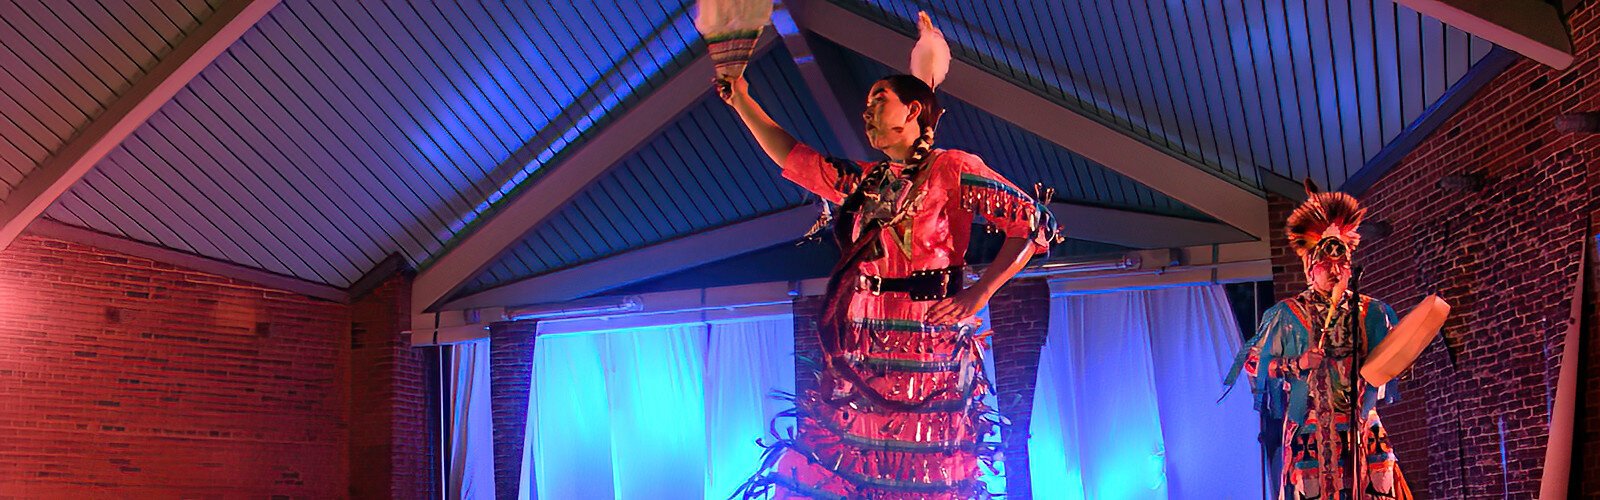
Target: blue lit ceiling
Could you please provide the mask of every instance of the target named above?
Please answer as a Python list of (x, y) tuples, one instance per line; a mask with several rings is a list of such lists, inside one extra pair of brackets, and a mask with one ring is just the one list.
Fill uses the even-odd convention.
[[(507, 195), (574, 145), (589, 140), (703, 52), (686, 0), (430, 4), (284, 0), (56, 202), (44, 214), (63, 223), (319, 283), (346, 287), (386, 256), (398, 252), (414, 266), (426, 266), (482, 217), (517, 217), (496, 211)], [(1259, 188), (1265, 172), (1338, 186), (1417, 120), (1493, 46), (1386, 0), (1335, 2), (1017, 0), (1009, 2), (832, 0), (848, 10), (906, 34), (916, 10), (929, 10), (963, 60), (1150, 143), (1219, 177)], [(496, 259), (466, 290), (488, 288), (814, 201), (780, 179), (728, 110), (708, 94)], [(20, 0), (0, 4), (0, 200), (212, 14), (218, 2), (202, 0), (52, 2)], [(1042, 182), (1057, 188), (1057, 201), (1199, 220), (1208, 216), (968, 104), (949, 99), (940, 145), (975, 151), (1020, 184)], [(780, 42), (750, 70), (758, 93), (777, 118), (807, 141), (836, 153), (841, 150), (793, 61)], [(815, 40), (821, 51), (835, 52), (827, 71), (857, 91), (886, 70), (846, 49)], [(846, 91), (837, 104), (849, 118), (860, 109), (860, 97)]]

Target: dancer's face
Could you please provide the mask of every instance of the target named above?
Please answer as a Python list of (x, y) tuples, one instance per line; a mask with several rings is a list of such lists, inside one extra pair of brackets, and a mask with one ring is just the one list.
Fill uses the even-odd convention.
[(1325, 237), (1309, 255), (1305, 256), (1306, 273), (1312, 287), (1324, 293), (1331, 291), (1335, 285), (1351, 276), (1351, 246), (1342, 239), (1335, 237)]
[(914, 102), (908, 105), (883, 81), (879, 81), (869, 91), (865, 110), (862, 116), (865, 123), (866, 137), (873, 148), (882, 151), (909, 148), (921, 132), (917, 120), (922, 108), (920, 103)]
[(1308, 273), (1311, 286), (1320, 292), (1327, 293), (1331, 292), (1335, 285), (1350, 274), (1348, 262), (1341, 263), (1325, 261), (1311, 263)]

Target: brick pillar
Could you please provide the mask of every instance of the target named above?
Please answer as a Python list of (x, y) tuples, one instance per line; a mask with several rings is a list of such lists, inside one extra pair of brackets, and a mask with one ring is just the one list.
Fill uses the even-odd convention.
[(1304, 291), (1307, 285), (1301, 261), (1289, 244), (1286, 234), (1286, 220), (1300, 202), (1275, 194), (1268, 193), (1270, 259), (1272, 267), (1272, 276), (1274, 301), (1286, 299)]
[[(517, 499), (519, 492), (532, 378), (533, 358), (536, 336), (536, 321), (493, 322), (490, 327), (490, 347), (491, 351), (490, 382), (493, 429), (493, 446), (495, 465), (496, 499)], [(530, 483), (530, 491), (535, 491)]]
[(1007, 489), (1006, 498), (1013, 500), (1028, 500), (1032, 498), (1028, 450), (1029, 427), (1040, 356), (1048, 331), (1050, 290), (1045, 281), (1036, 279), (1014, 280), (1000, 289), (989, 303), (995, 370), (994, 376), (1000, 413), (1012, 422), (1004, 437), (1003, 450)]
[(436, 498), (438, 486), (437, 432), (429, 417), (427, 370), (424, 351), (412, 347), (409, 335), (401, 333), (409, 327), (411, 276), (401, 272), (351, 304), (351, 369), (350, 480), (349, 493), (352, 498)]
[[(818, 321), (826, 304), (823, 296), (796, 297), (793, 303), (794, 336), (796, 361), (796, 395), (808, 390), (814, 389), (816, 384), (815, 371), (823, 361), (820, 339), (817, 335)], [(803, 358), (811, 360), (817, 364), (813, 366), (800, 360)]]

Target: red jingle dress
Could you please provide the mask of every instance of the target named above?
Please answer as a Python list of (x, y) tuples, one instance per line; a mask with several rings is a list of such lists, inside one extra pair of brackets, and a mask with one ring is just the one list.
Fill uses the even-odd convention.
[[(783, 415), (797, 419), (798, 431), (774, 436), (761, 471), (743, 489), (746, 498), (986, 499), (979, 461), (989, 461), (995, 449), (981, 440), (996, 429), (997, 419), (980, 399), (989, 389), (981, 358), (984, 347), (976, 317), (966, 317), (949, 326), (923, 323), (926, 312), (938, 300), (914, 300), (905, 292), (875, 292), (850, 281), (837, 286), (836, 304), (847, 305), (847, 315), (834, 330), (837, 339), (823, 339), (825, 361), (817, 372), (817, 388), (795, 395), (796, 408)], [(1032, 253), (1044, 253), (1060, 233), (1047, 208), (986, 166), (977, 156), (961, 151), (939, 149), (923, 167), (829, 159), (804, 144), (795, 146), (782, 166), (785, 178), (837, 205), (859, 188), (862, 201), (852, 231), (857, 237), (875, 220), (880, 226), (868, 257), (842, 263), (840, 268), (855, 266), (851, 275), (904, 278), (914, 272), (963, 266), (975, 217), (1008, 237), (1029, 239)]]

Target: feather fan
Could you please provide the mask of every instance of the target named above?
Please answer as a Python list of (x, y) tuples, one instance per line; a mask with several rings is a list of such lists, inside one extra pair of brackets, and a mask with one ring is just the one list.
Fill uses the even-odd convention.
[(696, 27), (707, 42), (709, 53), (716, 67), (717, 74), (726, 77), (741, 76), (751, 57), (761, 32), (770, 21), (773, 9), (772, 0), (699, 0), (695, 23)]

